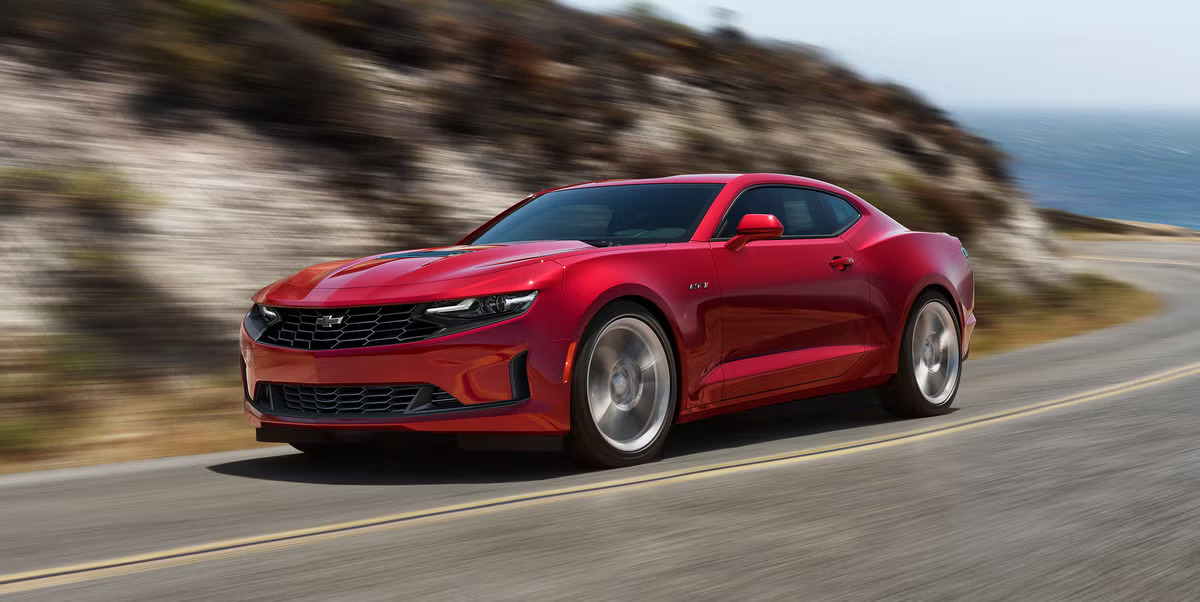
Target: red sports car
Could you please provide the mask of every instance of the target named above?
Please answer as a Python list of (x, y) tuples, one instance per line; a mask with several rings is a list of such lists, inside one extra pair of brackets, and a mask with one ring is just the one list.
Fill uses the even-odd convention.
[(780, 174), (719, 174), (586, 183), (533, 194), (478, 228), (455, 246), (396, 252), (312, 266), (259, 291), (244, 321), (240, 343), (247, 415), (262, 441), (287, 442), (306, 453), (323, 454), (372, 443), (396, 431), (454, 434), (460, 437), (508, 435), (562, 437), (568, 451), (591, 465), (618, 466), (647, 461), (660, 452), (672, 424), (798, 398), (883, 386), (883, 405), (902, 417), (945, 414), (954, 400), (975, 321), (973, 273), (959, 240), (947, 234), (910, 231), (854, 194), (825, 182)]

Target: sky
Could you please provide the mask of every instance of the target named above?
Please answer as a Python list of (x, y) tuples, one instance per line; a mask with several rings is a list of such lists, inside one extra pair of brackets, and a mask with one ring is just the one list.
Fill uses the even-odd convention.
[[(1200, 0), (790, 0), (659, 0), (653, 3), (666, 15), (705, 30), (713, 25), (716, 5), (736, 12), (735, 25), (754, 36), (814, 44), (873, 79), (884, 79), (910, 86), (940, 105), (955, 110), (993, 108), (1196, 109), (1200, 109)], [(567, 4), (592, 10), (617, 11), (629, 6), (629, 0), (562, 0)]]

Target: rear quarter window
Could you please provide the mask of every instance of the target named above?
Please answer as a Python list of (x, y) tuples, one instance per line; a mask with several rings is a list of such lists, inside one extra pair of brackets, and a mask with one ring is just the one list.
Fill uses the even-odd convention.
[(836, 231), (844, 231), (861, 217), (860, 212), (848, 201), (838, 196), (823, 192), (813, 191), (813, 194), (818, 195), (833, 223), (832, 224)]

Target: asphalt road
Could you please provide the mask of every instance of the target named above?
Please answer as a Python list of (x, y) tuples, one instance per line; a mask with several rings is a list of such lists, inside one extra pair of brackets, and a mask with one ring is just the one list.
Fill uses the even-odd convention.
[(1131, 261), (1079, 260), (1164, 295), (1164, 312), (1129, 324), (1008, 354), (967, 361), (957, 411), (943, 418), (891, 421), (863, 395), (809, 400), (686, 425), (676, 430), (664, 461), (627, 470), (580, 472), (554, 455), (428, 450), (404, 453), (369, 467), (314, 465), (285, 450), (252, 451), (0, 477), (0, 593), (17, 600), (306, 600), (753, 599), (827, 600), (1200, 599), (1200, 244), (1154, 242), (1078, 243), (1076, 254)]

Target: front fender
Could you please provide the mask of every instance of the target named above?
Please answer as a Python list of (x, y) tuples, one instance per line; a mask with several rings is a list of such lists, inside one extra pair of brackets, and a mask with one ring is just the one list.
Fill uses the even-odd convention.
[(676, 243), (667, 245), (641, 245), (612, 250), (606, 253), (568, 257), (560, 260), (564, 266), (564, 319), (574, 324), (574, 338), (582, 338), (588, 325), (601, 308), (620, 298), (636, 298), (652, 305), (665, 320), (677, 351), (683, 396), (681, 400), (685, 407), (719, 393), (720, 379), (704, 379), (717, 366), (721, 345), (717, 310), (720, 292), (709, 248), (706, 243)]

